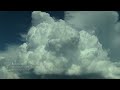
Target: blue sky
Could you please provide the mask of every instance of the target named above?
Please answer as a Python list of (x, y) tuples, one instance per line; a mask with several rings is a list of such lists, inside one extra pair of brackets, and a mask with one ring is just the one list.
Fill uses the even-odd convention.
[[(0, 14), (0, 50), (3, 50), (5, 48), (7, 44), (15, 44), (22, 43), (20, 35), (22, 33), (24, 33), (28, 31), (31, 25), (31, 15), (32, 11), (1, 11)], [(51, 12), (53, 11), (48, 11), (46, 12), (50, 13), (50, 15), (55, 17), (58, 18), (63, 18), (64, 14), (62, 11), (57, 11)]]
[(31, 12), (27, 12), (23, 11), (22, 12), (18, 11), (10, 11), (6, 12), (7, 11), (3, 12), (0, 12), (0, 49), (2, 49), (7, 45), (5, 44), (19, 43), (20, 39), (20, 35), (19, 34), (27, 31), (29, 28), (31, 24)]

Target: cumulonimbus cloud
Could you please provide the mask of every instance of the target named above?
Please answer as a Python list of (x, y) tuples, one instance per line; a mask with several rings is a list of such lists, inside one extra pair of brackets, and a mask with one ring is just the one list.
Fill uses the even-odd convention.
[[(120, 78), (120, 74), (119, 61), (117, 63), (112, 61), (110, 57), (108, 55), (109, 53), (103, 47), (102, 43), (100, 41), (100, 37), (95, 33), (98, 32), (103, 32), (101, 31), (114, 32), (119, 31), (118, 21), (118, 15), (116, 12), (112, 11), (95, 11), (91, 11), (85, 12), (81, 11), (73, 12), (65, 12), (65, 19), (55, 20), (47, 13), (39, 11), (36, 11), (32, 12), (32, 24), (33, 24), (28, 32), (25, 36), (26, 42), (21, 45), (13, 46), (9, 47), (6, 51), (0, 53), (0, 64), (1, 62), (0, 71), (0, 78), (24, 78), (25, 73), (28, 73), (28, 75), (32, 73), (38, 76), (41, 75), (53, 75), (51, 74), (58, 75), (67, 75), (69, 76), (76, 75), (78, 76), (86, 74), (93, 74), (91, 73), (100, 74), (102, 77), (107, 78)], [(120, 44), (116, 41), (117, 43), (115, 44)]]

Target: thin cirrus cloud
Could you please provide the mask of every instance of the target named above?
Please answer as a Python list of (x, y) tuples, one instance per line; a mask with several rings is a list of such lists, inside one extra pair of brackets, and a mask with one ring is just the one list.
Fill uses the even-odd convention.
[[(118, 60), (116, 64), (116, 62), (112, 61), (109, 53), (106, 47), (103, 47), (106, 45), (105, 40), (109, 43), (108, 47), (110, 50), (111, 53), (112, 51), (114, 46), (117, 46), (117, 50), (119, 47), (119, 27), (118, 16), (117, 12), (111, 11), (70, 11), (65, 12), (65, 16), (64, 20), (56, 20), (51, 17), (48, 13), (39, 11), (36, 11), (32, 12), (32, 25), (30, 29), (26, 35), (24, 37), (26, 41), (21, 45), (9, 46), (7, 50), (5, 51), (1, 51), (0, 54), (0, 78), (27, 78), (23, 75), (28, 75), (26, 76), (32, 79), (31, 75), (38, 76), (42, 76), (44, 78), (48, 78), (44, 75), (58, 75), (65, 76), (63, 75), (72, 76), (76, 76), (80, 77), (85, 75), (89, 75), (86, 77), (90, 78), (90, 74), (103, 76), (101, 77), (106, 78), (120, 78), (120, 69), (119, 67), (120, 65)], [(107, 38), (104, 40), (105, 36)]]

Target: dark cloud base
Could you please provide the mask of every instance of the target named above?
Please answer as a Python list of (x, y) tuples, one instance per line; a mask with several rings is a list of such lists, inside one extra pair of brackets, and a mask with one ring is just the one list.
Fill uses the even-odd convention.
[(61, 75), (63, 74), (59, 75), (54, 74), (48, 75), (49, 74), (41, 75), (37, 75), (33, 73), (24, 73), (26, 74), (22, 74), (21, 79), (106, 79), (99, 73), (92, 73), (88, 74), (76, 75)]

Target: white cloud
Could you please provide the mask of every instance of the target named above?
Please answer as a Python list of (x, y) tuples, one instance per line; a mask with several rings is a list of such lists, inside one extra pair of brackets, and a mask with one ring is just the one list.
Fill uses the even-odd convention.
[[(120, 46), (119, 48), (120, 44), (120, 40), (119, 42), (120, 36), (119, 38), (120, 34), (119, 32), (120, 30), (120, 25), (118, 19), (119, 21), (119, 16), (117, 12), (113, 11), (68, 11), (66, 12), (65, 13), (65, 21), (69, 24), (73, 26), (71, 27), (77, 28), (79, 30), (83, 29), (88, 32), (90, 33), (95, 32), (95, 34), (98, 38), (100, 42), (103, 46), (103, 48), (110, 49), (111, 49), (110, 52), (113, 53), (117, 53), (112, 50), (116, 48), (118, 54), (119, 52), (120, 54), (120, 48), (119, 50)], [(116, 56), (119, 57), (119, 55)], [(116, 57), (115, 55), (114, 57)]]
[[(32, 27), (28, 33), (29, 37), (28, 38), (28, 47), (31, 51), (30, 57), (28, 56), (29, 59), (28, 59), (34, 67), (35, 73), (40, 75), (43, 74), (61, 74), (76, 75), (80, 75), (83, 73), (101, 73), (105, 77), (109, 76), (109, 73), (114, 76), (115, 73), (109, 71), (109, 68), (114, 67), (118, 68), (111, 63), (108, 56), (107, 52), (102, 49), (102, 45), (99, 42), (99, 41), (95, 35), (92, 35), (88, 33), (84, 30), (80, 31), (73, 28), (64, 21), (62, 20), (57, 21), (51, 20), (51, 23), (47, 23), (45, 19), (43, 18), (42, 22), (38, 21), (40, 23), (36, 26)], [(41, 13), (45, 14), (44, 12), (40, 12), (39, 14), (37, 11), (38, 15)], [(114, 18), (113, 20), (112, 18), (111, 20), (115, 22)], [(49, 16), (45, 18), (49, 18)], [(35, 13), (34, 11), (33, 15)], [(37, 61), (37, 66), (36, 64)]]
[(68, 11), (66, 12), (65, 13), (65, 21), (69, 22), (68, 23), (73, 25), (74, 27), (79, 28), (85, 29), (86, 28), (93, 29), (94, 27), (98, 29), (102, 29), (105, 30), (106, 28), (111, 29), (112, 26), (113, 28), (113, 24), (117, 22), (118, 18), (118, 16), (117, 12), (113, 11)]
[[(26, 41), (22, 45), (18, 46), (9, 47), (9, 49), (5, 51), (0, 53), (0, 63), (4, 63), (0, 67), (1, 67), (0, 72), (0, 78), (21, 78), (21, 73), (20, 69), (23, 70), (23, 69), (27, 71), (24, 72), (31, 72), (31, 70), (33, 70), (32, 74), (33, 73), (37, 75), (55, 74), (62, 75), (81, 75), (85, 74), (96, 73), (101, 75), (106, 78), (120, 78), (120, 73), (119, 64), (117, 65), (113, 62), (111, 60), (109, 56), (108, 58), (108, 51), (104, 50), (102, 45), (99, 41), (98, 37), (93, 33), (89, 33), (95, 29), (99, 31), (99, 29), (104, 31), (106, 29), (110, 30), (109, 29), (113, 30), (113, 27), (117, 21), (118, 17), (117, 13), (112, 11), (110, 12), (92, 12), (94, 11), (86, 12), (66, 12), (65, 22), (64, 20), (55, 20), (47, 13), (38, 11), (34, 11), (32, 14), (32, 22), (33, 24), (29, 30), (27, 35), (25, 35)], [(13, 65), (17, 63), (17, 66)], [(11, 68), (6, 68), (8, 67), (13, 67)], [(96, 27), (94, 28), (92, 26)], [(17, 67), (20, 66), (20, 68)], [(15, 63), (13, 64), (10, 63)]]
[(11, 72), (6, 69), (6, 67), (2, 67), (0, 70), (0, 79), (19, 79), (19, 76), (15, 73)]
[(53, 22), (52, 16), (51, 18), (50, 15), (47, 13), (43, 13), (40, 11), (35, 11), (33, 12), (32, 13), (32, 24), (35, 26), (43, 22), (49, 23)]

